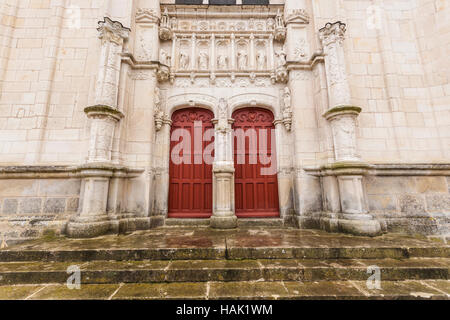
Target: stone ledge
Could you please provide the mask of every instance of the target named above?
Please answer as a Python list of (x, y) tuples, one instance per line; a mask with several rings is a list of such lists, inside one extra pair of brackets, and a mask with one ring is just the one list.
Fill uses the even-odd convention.
[(85, 177), (86, 172), (91, 170), (104, 171), (112, 171), (112, 177), (118, 177), (131, 178), (136, 177), (143, 173), (146, 169), (142, 168), (133, 168), (125, 166), (108, 163), (89, 163), (76, 166), (0, 166), (0, 179), (39, 179), (62, 178), (80, 178)]
[(432, 163), (428, 164), (402, 163), (374, 164), (362, 162), (336, 162), (336, 163), (319, 166), (307, 166), (302, 169), (310, 175), (319, 176), (324, 176), (337, 175), (333, 172), (336, 170), (349, 172), (349, 174), (353, 171), (357, 174), (379, 176), (450, 176), (450, 163)]

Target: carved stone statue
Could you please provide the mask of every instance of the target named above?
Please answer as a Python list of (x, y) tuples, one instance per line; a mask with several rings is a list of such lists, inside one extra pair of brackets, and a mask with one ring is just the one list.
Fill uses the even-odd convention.
[(263, 52), (259, 52), (257, 55), (257, 66), (258, 70), (263, 70), (265, 69), (266, 61), (266, 57), (264, 53)]
[(199, 69), (203, 70), (207, 70), (208, 68), (208, 64), (209, 58), (208, 54), (204, 52), (200, 52), (199, 55), (198, 59)]
[(226, 100), (222, 98), (219, 101), (218, 110), (219, 118), (222, 119), (227, 119), (227, 109), (228, 109)]
[(277, 58), (277, 67), (283, 67), (285, 66), (287, 62), (286, 61), (286, 52), (285, 54), (284, 50), (282, 50), (276, 54)]
[(241, 70), (245, 70), (247, 67), (247, 55), (244, 51), (240, 51), (239, 53), (238, 51), (238, 69)]
[(169, 65), (170, 63), (170, 57), (164, 49), (161, 49), (160, 52), (160, 63), (162, 64)]
[(218, 69), (222, 70), (226, 70), (228, 67), (228, 57), (225, 55), (219, 55), (218, 58)]
[(180, 69), (187, 70), (189, 69), (189, 58), (184, 52), (180, 53)]

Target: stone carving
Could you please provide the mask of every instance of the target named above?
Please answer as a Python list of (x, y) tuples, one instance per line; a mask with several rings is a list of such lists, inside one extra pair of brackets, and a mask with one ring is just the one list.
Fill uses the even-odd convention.
[[(175, 83), (175, 77), (185, 77), (185, 71), (192, 73), (191, 79), (193, 84), (196, 78), (203, 78), (209, 76), (211, 86), (227, 72), (232, 82), (245, 71), (253, 84), (260, 77), (265, 77), (269, 80), (273, 77), (274, 81), (283, 82), (287, 80), (288, 73), (285, 67), (281, 68), (276, 72), (277, 65), (274, 47), (280, 47), (274, 44), (274, 40), (281, 41), (285, 39), (286, 31), (282, 10), (270, 9), (268, 13), (260, 14), (246, 18), (220, 10), (211, 9), (212, 14), (203, 16), (195, 22), (193, 13), (189, 12), (179, 15), (177, 23), (179, 28), (173, 26), (175, 13), (164, 11), (161, 18), (161, 26), (171, 27), (173, 33), (172, 42), (171, 64), (175, 65), (170, 72), (169, 78), (171, 83)], [(286, 60), (286, 56), (280, 57)]]
[(207, 53), (203, 52), (200, 52), (199, 54), (198, 61), (198, 65), (200, 70), (208, 70), (209, 57)]
[(337, 117), (332, 120), (332, 125), (333, 139), (335, 144), (336, 161), (349, 160), (358, 160), (356, 153), (356, 144), (355, 125), (355, 121), (353, 117), (344, 116), (340, 117)]
[(228, 108), (227, 103), (225, 99), (221, 98), (219, 101), (218, 108), (218, 115), (220, 119), (228, 119)]
[(276, 53), (277, 61), (277, 68), (281, 67), (285, 67), (287, 62), (286, 61), (286, 52), (285, 54), (284, 50), (279, 51), (281, 52)]
[(266, 55), (262, 52), (258, 52), (256, 59), (257, 61), (257, 69), (260, 70), (264, 70), (266, 67)]
[(294, 9), (287, 14), (286, 20), (286, 24), (294, 23), (307, 24), (309, 23), (310, 19), (309, 15), (306, 10), (302, 9)]
[(132, 80), (148, 80), (151, 76), (149, 72), (147, 71), (141, 71), (137, 70), (135, 71), (129, 71), (128, 74)]
[(343, 23), (339, 21), (338, 22), (332, 23), (327, 23), (323, 29), (322, 27), (319, 31), (320, 40), (322, 41), (322, 46), (326, 47), (335, 42), (342, 43), (345, 37), (346, 28), (346, 24)]
[(286, 66), (287, 62), (286, 61), (286, 53), (282, 50), (276, 54), (277, 59), (276, 64), (276, 68), (274, 73), (272, 76), (272, 81), (275, 82), (286, 83), (288, 80), (289, 75)]
[(139, 37), (139, 50), (137, 55), (136, 56), (137, 59), (141, 61), (148, 61), (152, 60), (152, 49), (149, 44), (150, 42), (146, 40), (142, 34), (140, 34)]
[(218, 61), (217, 60), (218, 69), (220, 70), (224, 70), (228, 69), (228, 57), (225, 55), (219, 55), (217, 59)]
[(164, 112), (161, 107), (161, 95), (159, 87), (155, 87), (154, 97), (155, 101), (155, 109), (154, 114), (155, 126), (155, 130), (158, 131), (161, 129), (165, 119), (166, 119), (166, 116)]
[(159, 31), (159, 35), (161, 39), (162, 40), (166, 41), (167, 40), (171, 40), (173, 36), (172, 23), (169, 16), (167, 8), (165, 8), (165, 10), (161, 17), (161, 21)]
[(168, 66), (170, 65), (170, 60), (171, 58), (164, 49), (161, 49), (160, 52), (160, 63)]
[(238, 54), (238, 69), (241, 70), (245, 70), (247, 67), (248, 60), (247, 55), (244, 51), (239, 51)]
[(292, 119), (292, 110), (291, 105), (292, 101), (291, 92), (289, 88), (290, 87), (285, 87), (283, 94), (283, 104), (282, 102), (283, 108), (282, 112), (283, 118), (282, 122), (285, 126), (287, 131), (291, 131)]
[(295, 60), (300, 61), (305, 59), (306, 57), (306, 40), (304, 39), (300, 39), (297, 43), (294, 51), (295, 59)]
[(169, 80), (170, 74), (170, 70), (168, 66), (164, 65), (160, 65), (158, 68), (157, 73), (157, 77), (158, 81), (163, 82)]
[(154, 9), (142, 8), (136, 9), (136, 13), (135, 17), (136, 23), (158, 23), (159, 19), (158, 15)]
[(345, 62), (343, 45), (344, 37), (346, 29), (346, 25), (338, 21), (334, 23), (327, 23), (325, 27), (319, 30), (320, 39), (324, 48), (326, 72), (330, 93), (330, 101), (331, 107), (350, 104), (350, 91), (345, 68)]
[(124, 28), (120, 22), (115, 22), (105, 16), (104, 21), (100, 22), (98, 27), (99, 37), (102, 42), (102, 47), (97, 79), (95, 93), (95, 104), (108, 106), (112, 108), (116, 108), (118, 87), (117, 84), (119, 78), (120, 66), (120, 54), (122, 53), (124, 40), (128, 38), (130, 30), (128, 28)]
[(179, 65), (180, 69), (184, 70), (188, 70), (189, 69), (189, 65), (190, 59), (189, 61), (189, 56), (182, 52), (181, 51), (179, 61)]
[(272, 18), (268, 18), (267, 21), (267, 28), (269, 31), (273, 31), (275, 27), (275, 20)]
[(102, 42), (111, 42), (117, 45), (122, 46), (123, 44), (123, 40), (128, 38), (131, 29), (125, 28), (120, 22), (112, 21), (109, 17), (105, 17), (103, 22), (99, 22), (99, 26), (97, 29), (99, 33), (99, 38), (102, 39)]
[(274, 36), (275, 40), (280, 41), (284, 41), (287, 33), (283, 18), (283, 16), (280, 11), (279, 9), (275, 19), (275, 27)]

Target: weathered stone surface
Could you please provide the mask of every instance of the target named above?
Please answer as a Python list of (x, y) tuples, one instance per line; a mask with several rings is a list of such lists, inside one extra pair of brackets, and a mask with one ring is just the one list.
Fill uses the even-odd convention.
[(28, 285), (22, 285), (20, 286), (0, 286), (0, 300), (23, 300), (30, 296), (34, 293), (41, 289), (44, 286)]
[(110, 284), (104, 285), (99, 284), (95, 285), (81, 285), (81, 289), (70, 289), (65, 285), (52, 285), (48, 286), (34, 295), (31, 299), (34, 300), (90, 300), (108, 299), (119, 287), (119, 284)]
[(6, 180), (0, 179), (0, 195), (3, 197), (10, 197), (33, 196), (37, 196), (38, 190), (39, 180), (29, 180), (25, 179), (21, 180), (15, 179), (8, 179)]
[(207, 290), (206, 283), (156, 283), (152, 284), (136, 284), (124, 285), (112, 299), (205, 299)]
[(332, 299), (330, 300), (339, 299), (349, 299), (364, 298), (364, 295), (356, 288), (350, 283), (341, 281), (337, 282), (322, 281), (320, 282), (286, 282), (284, 283), (290, 297), (300, 297), (303, 299)]
[(432, 195), (427, 195), (426, 198), (427, 210), (430, 211), (450, 212), (450, 194), (434, 194)]
[(434, 176), (430, 177), (430, 176), (426, 177), (416, 177), (414, 178), (416, 182), (417, 193), (441, 192), (443, 192), (447, 193), (448, 191), (448, 187), (446, 182), (446, 178), (443, 176), (438, 177)]
[(388, 195), (370, 195), (368, 196), (369, 206), (369, 210), (372, 211), (395, 211), (397, 210), (397, 206), (396, 199), (394, 196)]
[(366, 183), (366, 190), (369, 195), (384, 194), (394, 194), (417, 193), (416, 182), (413, 177), (387, 177), (369, 176), (365, 178)]
[(79, 207), (79, 198), (71, 198), (67, 200), (67, 212), (72, 213), (77, 212)]
[(17, 213), (18, 205), (18, 200), (16, 199), (5, 199), (3, 202), (2, 213), (5, 214), (13, 214)]
[(78, 196), (80, 193), (80, 180), (76, 179), (72, 179), (68, 180), (64, 179), (50, 179), (48, 180), (41, 180), (39, 188), (39, 195), (44, 197), (59, 196)]
[(399, 198), (399, 204), (401, 212), (412, 215), (420, 215), (425, 213), (425, 209), (424, 198), (422, 195), (401, 195)]
[(32, 214), (36, 214), (41, 213), (42, 207), (42, 199), (40, 198), (26, 198), (20, 200), (19, 211), (19, 213)]
[(43, 212), (46, 213), (54, 213), (56, 214), (65, 212), (66, 208), (66, 199), (58, 198), (51, 198), (45, 200)]
[(282, 283), (276, 282), (249, 282), (245, 283), (239, 282), (227, 282), (223, 283), (210, 283), (209, 299), (232, 299), (238, 297), (241, 299), (276, 299), (286, 297), (288, 294)]

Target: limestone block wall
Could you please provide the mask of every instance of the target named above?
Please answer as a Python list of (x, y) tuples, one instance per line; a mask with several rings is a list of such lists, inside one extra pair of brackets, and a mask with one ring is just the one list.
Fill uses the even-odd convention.
[(377, 0), (354, 0), (344, 1), (323, 0), (312, 2), (316, 28), (323, 26), (326, 22), (340, 20), (347, 24), (345, 47), (353, 104), (363, 107), (359, 120), (359, 149), (363, 159), (372, 162), (388, 162), (392, 160), (401, 162), (448, 161), (450, 146), (447, 138), (450, 131), (449, 116), (450, 108), (448, 91), (449, 81), (447, 70), (449, 62), (446, 52), (450, 41), (448, 16), (450, 12), (448, 1), (420, 0), (416, 1), (402, 0), (385, 1)]
[(430, 176), (374, 176), (366, 177), (365, 184), (370, 212), (375, 215), (377, 219), (384, 219), (387, 224), (388, 231), (395, 232), (404, 232), (426, 234), (434, 234), (447, 233), (450, 225), (450, 176)]
[(51, 229), (61, 233), (67, 219), (78, 211), (80, 193), (81, 179), (0, 179), (0, 232), (9, 239), (16, 239), (34, 237), (39, 236), (45, 229)]

